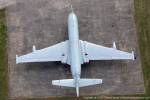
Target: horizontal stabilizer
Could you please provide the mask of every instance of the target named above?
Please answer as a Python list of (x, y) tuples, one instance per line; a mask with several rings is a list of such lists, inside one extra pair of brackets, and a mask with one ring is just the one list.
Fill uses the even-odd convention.
[[(102, 79), (79, 79), (78, 82), (78, 86), (81, 87), (93, 85), (100, 84), (102, 84)], [(64, 79), (60, 80), (53, 80), (52, 83), (54, 85), (61, 86), (72, 87), (76, 87), (75, 84), (75, 80), (73, 79)]]
[(52, 85), (62, 86), (71, 87), (75, 87), (75, 86), (74, 82), (75, 84), (74, 79), (63, 79), (61, 80), (52, 80)]
[(101, 84), (102, 84), (102, 79), (80, 79), (79, 82), (79, 87), (83, 87), (92, 85)]

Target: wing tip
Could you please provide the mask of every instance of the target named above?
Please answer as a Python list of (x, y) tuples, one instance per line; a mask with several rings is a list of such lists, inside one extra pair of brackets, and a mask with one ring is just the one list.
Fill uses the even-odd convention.
[(18, 59), (18, 55), (16, 55), (16, 64), (20, 63), (19, 62)]
[(134, 51), (131, 52), (132, 56), (132, 60), (135, 60)]
[(57, 81), (59, 80), (53, 80), (51, 81), (52, 85), (57, 85)]
[(134, 55), (134, 51), (131, 52), (132, 56), (132, 60), (135, 60), (136, 58), (135, 53)]
[(103, 79), (99, 79), (99, 83), (102, 84), (103, 83)]

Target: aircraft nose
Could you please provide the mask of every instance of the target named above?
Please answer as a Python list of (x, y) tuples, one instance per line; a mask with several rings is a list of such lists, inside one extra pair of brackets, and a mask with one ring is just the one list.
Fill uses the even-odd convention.
[(76, 13), (71, 12), (68, 17), (68, 22), (77, 22), (77, 18), (75, 14)]
[(69, 17), (76, 17), (76, 16), (74, 12), (71, 12), (69, 15)]

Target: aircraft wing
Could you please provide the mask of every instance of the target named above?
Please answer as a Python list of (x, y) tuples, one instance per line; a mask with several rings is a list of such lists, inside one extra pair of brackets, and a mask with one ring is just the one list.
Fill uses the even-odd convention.
[(67, 57), (68, 59), (68, 50), (67, 52), (68, 48), (68, 40), (63, 42), (62, 42), (52, 46), (39, 50), (36, 50), (35, 46), (33, 46), (33, 52), (19, 57), (16, 55), (16, 63), (20, 63), (33, 62), (40, 62), (55, 61), (61, 61), (63, 63), (69, 63)]
[(83, 62), (88, 62), (90, 60), (121, 60), (130, 59), (134, 60), (134, 53), (132, 50), (132, 53), (130, 53), (122, 51), (116, 49), (116, 46), (114, 42), (113, 44), (113, 48), (103, 47), (105, 46), (98, 45), (84, 41), (80, 40), (80, 42), (82, 50), (81, 50), (83, 57)]

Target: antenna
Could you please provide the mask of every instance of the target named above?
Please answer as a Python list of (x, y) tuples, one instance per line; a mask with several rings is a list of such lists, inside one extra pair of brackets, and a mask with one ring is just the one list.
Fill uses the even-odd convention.
[(74, 12), (73, 9), (72, 4), (71, 7), (71, 11)]

